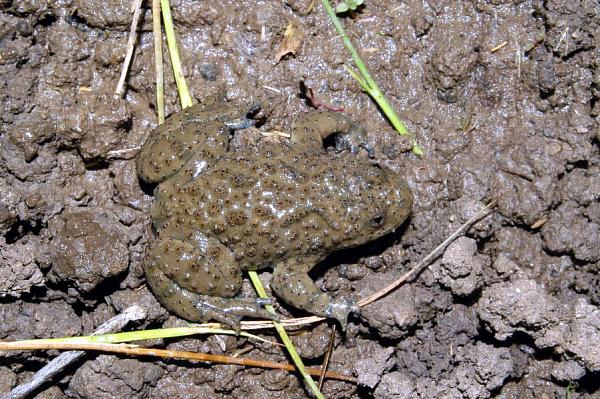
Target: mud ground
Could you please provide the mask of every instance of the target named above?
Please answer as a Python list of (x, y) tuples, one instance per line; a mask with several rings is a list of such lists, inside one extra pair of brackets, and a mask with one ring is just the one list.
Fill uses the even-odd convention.
[[(488, 200), (497, 200), (497, 210), (452, 244), (430, 269), (391, 295), (365, 308), (343, 339), (338, 335), (330, 369), (357, 375), (359, 386), (327, 380), (323, 391), (329, 398), (600, 398), (600, 126), (600, 5), (594, 0), (458, 1), (368, 1), (361, 11), (344, 19), (345, 26), (386, 95), (426, 152), (420, 159), (409, 152), (406, 140), (398, 137), (344, 69), (350, 59), (318, 1), (206, 1), (176, 0), (172, 2), (186, 78), (196, 101), (224, 91), (230, 101), (262, 100), (267, 118), (262, 130), (288, 130), (292, 117), (310, 108), (300, 96), (299, 82), (304, 80), (323, 102), (344, 107), (347, 113), (366, 127), (377, 158), (405, 175), (415, 195), (414, 213), (402, 232), (357, 250), (338, 254), (316, 271), (320, 286), (334, 294), (352, 294), (360, 299), (396, 278), (440, 242)], [(63, 0), (0, 0), (0, 340), (82, 335), (134, 302), (149, 309), (149, 318), (136, 328), (180, 325), (179, 321), (162, 309), (145, 286), (140, 264), (150, 233), (151, 191), (139, 184), (129, 150), (138, 148), (156, 124), (151, 16), (146, 9), (124, 99), (112, 98), (126, 49), (130, 1)], [(298, 398), (307, 396), (296, 376), (279, 371), (92, 355), (38, 393), (40, 398), (184, 398)], [(165, 346), (229, 355), (243, 348), (247, 357), (287, 361), (281, 350), (234, 338), (211, 337), (164, 342)], [(4, 353), (0, 355), (0, 394), (25, 381), (55, 353)], [(295, 333), (294, 338), (308, 364), (320, 365), (331, 327), (325, 324)], [(285, 27), (294, 22), (303, 36), (298, 51), (277, 60)], [(167, 72), (167, 113), (179, 109), (172, 76)], [(292, 309), (280, 308), (287, 315), (302, 315)]]

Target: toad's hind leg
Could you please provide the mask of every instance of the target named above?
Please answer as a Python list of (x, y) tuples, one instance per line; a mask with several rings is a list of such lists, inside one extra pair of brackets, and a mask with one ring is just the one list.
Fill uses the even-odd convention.
[[(179, 171), (181, 180), (185, 174), (193, 177), (214, 164), (218, 158), (228, 151), (229, 141), (229, 136), (232, 130), (246, 128), (253, 125), (255, 121), (247, 116), (256, 113), (261, 107), (257, 104), (249, 104), (243, 107), (220, 103), (199, 104), (181, 111), (170, 117), (167, 122), (157, 127), (151, 134), (143, 145), (138, 157), (137, 166), (138, 175), (147, 183), (161, 183)], [(182, 173), (184, 166), (187, 171)]]
[(196, 240), (182, 240), (175, 238), (159, 239), (147, 256), (144, 267), (148, 284), (164, 306), (181, 317), (191, 321), (205, 321), (211, 319), (216, 320), (237, 329), (241, 318), (245, 316), (273, 319), (272, 315), (262, 308), (256, 299), (230, 298), (240, 291), (242, 283), (242, 275), (230, 251), (214, 239), (201, 237)]
[(353, 153), (357, 152), (359, 148), (363, 148), (368, 152), (369, 156), (373, 156), (373, 151), (370, 145), (366, 144), (366, 140), (363, 128), (351, 120), (343, 114), (334, 112), (319, 111), (306, 113), (302, 115), (293, 122), (291, 141), (306, 147), (322, 148), (323, 144), (323, 140), (333, 134), (337, 134), (335, 138), (336, 151), (349, 150)]
[(287, 303), (293, 306), (307, 311), (313, 314), (338, 320), (343, 330), (345, 330), (347, 325), (347, 319), (350, 313), (360, 314), (360, 310), (353, 300), (346, 298), (333, 298), (327, 294), (319, 290), (307, 273), (314, 266), (314, 262), (299, 261), (295, 259), (291, 259), (276, 266), (273, 275), (271, 283), (271, 288), (273, 292)]

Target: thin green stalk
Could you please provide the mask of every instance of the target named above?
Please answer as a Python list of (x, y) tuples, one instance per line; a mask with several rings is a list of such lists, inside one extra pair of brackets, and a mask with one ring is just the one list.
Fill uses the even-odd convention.
[(407, 135), (411, 136), (413, 145), (412, 151), (418, 155), (423, 155), (423, 150), (415, 141), (411, 134), (387, 100), (374, 79), (347, 35), (340, 21), (337, 17), (333, 8), (328, 0), (322, 0), (323, 5), (335, 28), (338, 33), (342, 38), (345, 46), (350, 53), (357, 68), (361, 76), (348, 69), (351, 74), (359, 83), (363, 89), (372, 97), (382, 110), (392, 125), (400, 135)]
[[(213, 334), (236, 335), (236, 332), (233, 330), (207, 326), (191, 326), (189, 327), (182, 327), (155, 329), (108, 334), (89, 336), (83, 336), (45, 339), (27, 340), (19, 341), (19, 343), (24, 344), (31, 342), (41, 343), (69, 343), (73, 344), (100, 343), (108, 343), (112, 344), (129, 342), (142, 340), (171, 338), (202, 334)], [(241, 331), (239, 335), (252, 339), (264, 342), (273, 343), (258, 336)]]
[(181, 66), (181, 62), (177, 45), (170, 8), (169, 0), (160, 0), (168, 47), (172, 66), (181, 103), (183, 109), (192, 106), (192, 100), (185, 80), (183, 74)]
[[(304, 365), (291, 340), (280, 323), (274, 322), (273, 323), (294, 364), (317, 399), (324, 399), (324, 397), (313, 379), (308, 373)], [(260, 298), (268, 298), (261, 281), (255, 271), (249, 271), (250, 278)], [(265, 309), (275, 315), (276, 313), (272, 305), (265, 305)]]

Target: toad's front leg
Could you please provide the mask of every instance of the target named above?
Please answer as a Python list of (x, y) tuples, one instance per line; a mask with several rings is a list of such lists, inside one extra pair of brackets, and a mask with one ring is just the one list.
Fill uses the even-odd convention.
[(344, 331), (347, 325), (347, 319), (350, 313), (359, 314), (361, 309), (356, 305), (355, 301), (348, 298), (333, 298), (327, 294), (319, 290), (307, 273), (311, 270), (315, 263), (302, 259), (290, 259), (276, 266), (271, 283), (271, 288), (273, 292), (287, 303), (316, 315), (336, 319), (340, 324)]
[(165, 238), (159, 237), (146, 257), (144, 265), (146, 279), (152, 290), (165, 307), (179, 316), (191, 321), (204, 321), (213, 319), (238, 329), (241, 318), (245, 316), (273, 319), (273, 316), (261, 307), (261, 301), (255, 299), (231, 298), (241, 290), (242, 276), (239, 266), (228, 249), (215, 239), (199, 234), (195, 234), (183, 240), (178, 238), (170, 237)]

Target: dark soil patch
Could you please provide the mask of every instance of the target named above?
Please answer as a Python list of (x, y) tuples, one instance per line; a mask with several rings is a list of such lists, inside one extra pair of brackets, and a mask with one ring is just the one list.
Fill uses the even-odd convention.
[[(364, 125), (378, 160), (404, 173), (415, 196), (413, 214), (403, 233), (372, 248), (327, 260), (331, 267), (320, 269), (319, 284), (332, 293), (353, 292), (359, 299), (390, 282), (439, 243), (489, 199), (498, 201), (498, 211), (477, 224), (416, 280), (363, 310), (362, 317), (335, 346), (330, 369), (357, 375), (361, 387), (328, 380), (323, 388), (327, 397), (428, 398), (562, 398), (573, 385), (576, 398), (598, 398), (600, 365), (600, 124), (600, 7), (595, 0), (427, 2), (366, 1), (364, 9), (343, 21), (378, 82), (426, 152), (422, 158), (415, 158), (343, 67), (351, 61), (318, 1), (310, 8), (308, 2), (172, 1), (186, 77), (194, 97), (200, 101), (224, 91), (232, 102), (253, 98), (265, 104), (265, 129), (288, 130), (293, 116), (309, 109), (300, 95), (299, 82), (304, 79), (323, 103), (344, 107), (350, 116)], [(0, 2), (0, 321), (0, 340), (52, 337), (87, 333), (125, 307), (137, 302), (151, 310), (147, 325), (176, 325), (145, 288), (141, 262), (151, 232), (149, 214), (152, 197), (136, 176), (134, 160), (115, 158), (113, 151), (138, 147), (156, 125), (151, 17), (147, 8), (124, 99), (112, 97), (126, 49), (130, 2), (29, 0)], [(43, 397), (107, 398), (120, 397), (290, 398), (307, 396), (297, 377), (283, 372), (91, 355), (89, 360), (42, 392)], [(55, 354), (34, 353), (0, 354), (0, 394), (23, 382)], [(210, 337), (173, 342), (167, 346), (228, 355), (251, 343), (233, 338)], [(297, 335), (298, 347), (310, 364), (321, 364), (329, 330), (321, 325)], [(298, 53), (276, 61), (277, 48), (290, 21), (305, 33)], [(244, 356), (286, 362), (284, 352), (260, 344)], [(167, 113), (179, 109), (174, 83), (167, 75)]]

